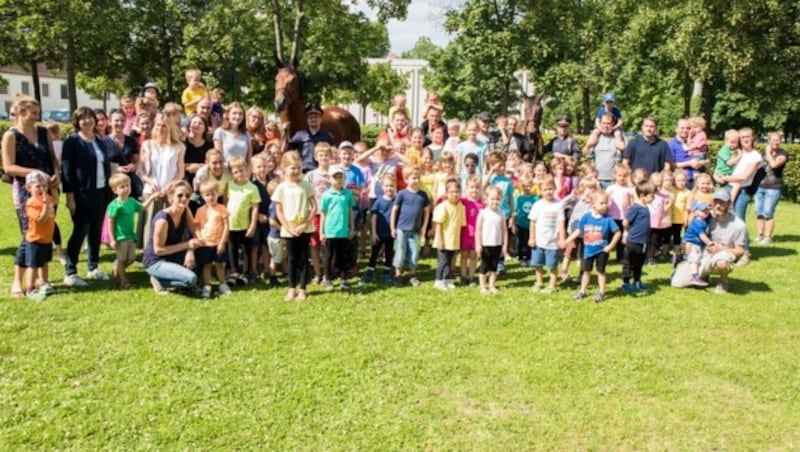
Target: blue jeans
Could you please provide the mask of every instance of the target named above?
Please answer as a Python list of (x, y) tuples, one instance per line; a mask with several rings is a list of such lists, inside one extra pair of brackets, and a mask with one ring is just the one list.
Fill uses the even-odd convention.
[(165, 288), (169, 287), (184, 288), (193, 287), (197, 284), (198, 278), (195, 272), (181, 265), (167, 261), (159, 261), (150, 265), (146, 270), (149, 275), (157, 279)]
[(415, 231), (402, 231), (398, 230), (395, 242), (395, 252), (393, 264), (395, 268), (402, 269), (406, 266), (410, 269), (416, 269), (418, 262), (420, 245), (419, 238), (419, 233)]
[[(734, 211), (736, 216), (740, 219), (746, 224), (746, 213), (748, 205), (750, 201), (750, 195), (746, 193), (746, 188), (742, 186), (734, 203)], [(745, 239), (745, 250), (749, 255), (749, 234), (746, 230)]]
[(775, 209), (781, 195), (781, 189), (758, 188), (754, 198), (755, 204), (755, 209), (757, 218), (770, 219), (774, 218)]

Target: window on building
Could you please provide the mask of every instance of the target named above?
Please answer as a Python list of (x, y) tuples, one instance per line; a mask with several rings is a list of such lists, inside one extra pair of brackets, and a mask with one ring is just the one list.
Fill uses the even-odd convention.
[(21, 82), (21, 90), (22, 94), (26, 95), (30, 95), (30, 83), (26, 81), (22, 81), (24, 82)]
[(61, 99), (68, 99), (69, 97), (68, 89), (67, 88), (67, 84), (62, 84), (61, 83), (60, 88)]
[(9, 91), (8, 90), (8, 85), (6, 84), (1, 86), (0, 87), (0, 95), (8, 95)]
[(49, 84), (45, 83), (42, 83), (41, 86), (41, 95), (44, 97), (48, 97), (50, 96), (49, 89)]

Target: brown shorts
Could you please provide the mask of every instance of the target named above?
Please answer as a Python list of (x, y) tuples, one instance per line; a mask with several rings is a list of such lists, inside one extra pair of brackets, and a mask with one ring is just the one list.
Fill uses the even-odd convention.
[(117, 262), (134, 262), (136, 255), (135, 242), (132, 240), (122, 240), (116, 242), (116, 256)]

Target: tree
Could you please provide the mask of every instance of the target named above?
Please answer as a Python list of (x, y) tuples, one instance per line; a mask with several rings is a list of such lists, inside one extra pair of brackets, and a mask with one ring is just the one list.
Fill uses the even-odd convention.
[(430, 61), (437, 57), (438, 53), (441, 49), (435, 44), (434, 44), (430, 38), (426, 36), (422, 36), (417, 40), (412, 48), (400, 54), (402, 58), (408, 58), (421, 59)]

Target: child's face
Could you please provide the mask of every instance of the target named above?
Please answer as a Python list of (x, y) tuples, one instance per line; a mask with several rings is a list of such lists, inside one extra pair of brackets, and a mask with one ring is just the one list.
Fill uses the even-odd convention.
[(212, 174), (216, 176), (220, 176), (223, 172), (223, 160), (221, 156), (214, 156), (210, 158), (207, 164)]
[(233, 108), (228, 113), (228, 118), (231, 124), (237, 126), (243, 122), (244, 116), (244, 111), (239, 108)]
[(189, 84), (192, 88), (196, 88), (202, 85), (202, 82), (200, 77), (195, 75), (190, 77)]
[(704, 193), (710, 193), (712, 190), (712, 184), (710, 178), (703, 178), (697, 181), (697, 185), (700, 191)]
[(727, 137), (725, 140), (725, 144), (729, 146), (729, 148), (733, 150), (739, 148), (739, 139), (738, 135), (734, 135)]
[(212, 207), (216, 205), (217, 203), (218, 196), (216, 190), (206, 190), (201, 193), (201, 195), (206, 204)]
[(390, 179), (387, 178), (382, 181), (382, 186), (384, 193), (386, 197), (391, 198), (395, 195), (396, 187), (396, 185), (394, 181)]
[(546, 173), (546, 168), (542, 165), (537, 165), (534, 169), (534, 176), (538, 179), (543, 178)]
[(420, 178), (419, 174), (415, 173), (414, 173), (409, 176), (408, 181), (408, 186), (416, 190), (419, 187), (420, 183)]
[(323, 151), (318, 153), (317, 154), (316, 158), (320, 168), (326, 169), (329, 167), (331, 159), (331, 153)]
[(497, 175), (502, 174), (505, 172), (505, 162), (501, 160), (493, 163), (491, 166), (492, 173)]
[[(433, 143), (439, 144), (443, 143), (444, 139), (444, 133), (442, 128), (437, 128), (431, 132), (431, 139)], [(424, 141), (423, 139), (423, 143), (424, 145)]]
[(398, 96), (394, 98), (394, 105), (399, 108), (402, 108), (406, 106), (406, 98), (403, 96)]
[(599, 196), (593, 200), (592, 209), (597, 213), (603, 215), (607, 213), (608, 207), (608, 199), (604, 196)]
[(433, 160), (432, 156), (427, 152), (425, 152), (424, 154), (423, 152), (420, 162), (422, 167), (426, 168), (430, 168), (432, 166)]
[(236, 183), (241, 184), (247, 182), (248, 176), (247, 169), (242, 166), (238, 166), (231, 168), (231, 175), (233, 179)]
[(627, 185), (628, 179), (628, 174), (623, 172), (617, 172), (616, 176), (615, 177), (617, 185), (623, 186)]
[(299, 181), (302, 175), (302, 171), (300, 165), (294, 164), (290, 164), (284, 168), (283, 172), (286, 177), (291, 181), (295, 182)]
[(126, 116), (133, 116), (135, 113), (135, 107), (133, 102), (127, 102), (129, 103), (124, 103), (122, 106), (123, 111)]
[(637, 185), (646, 181), (648, 179), (644, 175), (639, 173), (635, 173), (633, 176), (633, 183)]
[(457, 204), (460, 200), (461, 196), (461, 192), (460, 187), (456, 184), (450, 184), (448, 188), (446, 193), (448, 202), (452, 204)]
[(477, 139), (478, 131), (479, 131), (477, 125), (472, 124), (468, 126), (466, 130), (468, 138), (469, 139), (473, 141)]
[(676, 188), (681, 190), (685, 188), (686, 188), (687, 180), (686, 176), (682, 174), (675, 176), (675, 186)]
[(126, 199), (129, 195), (131, 190), (130, 183), (126, 182), (123, 182), (114, 189), (114, 194), (121, 198), (122, 199)]
[(671, 176), (664, 176), (663, 175), (662, 188), (667, 189), (672, 188), (673, 184), (673, 177)]
[(267, 165), (265, 160), (261, 159), (253, 159), (253, 171), (256, 176), (260, 179), (264, 179), (266, 177), (268, 170)]
[(470, 183), (468, 186), (468, 197), (472, 199), (476, 199), (479, 197), (481, 188), (480, 189), (480, 184), (476, 183)]
[(147, 135), (151, 133), (153, 127), (153, 123), (151, 119), (148, 118), (150, 117), (142, 117), (138, 122), (138, 128), (140, 132), (141, 133)]
[(453, 165), (453, 163), (449, 160), (443, 160), (441, 164), (442, 170), (445, 172), (450, 173), (452, 169)]
[(555, 186), (552, 184), (545, 184), (541, 187), (542, 193), (542, 198), (548, 201), (553, 201), (555, 198)]
[(695, 210), (694, 213), (695, 216), (700, 218), (703, 219), (707, 218), (709, 214), (709, 210), (707, 209), (703, 209), (705, 210)]
[(533, 188), (533, 184), (529, 181), (526, 181), (521, 183), (521, 189), (523, 194), (527, 196), (531, 194)]
[(693, 126), (695, 125), (691, 126), (691, 132), (694, 136), (695, 135), (703, 131), (703, 128), (698, 126)]
[(39, 199), (43, 199), (46, 197), (47, 189), (46, 185), (39, 183), (35, 182), (26, 185), (28, 192), (34, 197)]
[(559, 176), (563, 174), (564, 167), (561, 165), (553, 165), (552, 168), (552, 173)]
[(499, 119), (496, 123), (497, 128), (500, 130), (506, 130), (508, 124), (508, 120), (506, 119)]
[(499, 192), (498, 194), (495, 190), (493, 190), (488, 194), (487, 199), (487, 203), (491, 210), (498, 210), (501, 202), (500, 196)]
[(352, 149), (346, 148), (339, 151), (340, 163), (345, 167), (349, 167), (352, 163), (354, 158)]
[(450, 125), (452, 126), (448, 126), (448, 135), (451, 137), (458, 137), (460, 132), (460, 127), (457, 125)]
[(415, 132), (412, 134), (411, 141), (412, 146), (416, 149), (420, 149), (423, 147), (425, 139), (424, 135), (420, 132)]
[(477, 170), (477, 163), (478, 162), (473, 159), (466, 159), (464, 164), (467, 172), (469, 174), (475, 174)]

